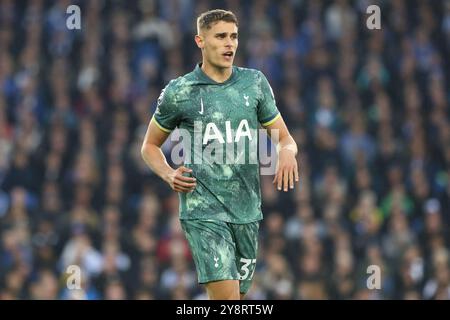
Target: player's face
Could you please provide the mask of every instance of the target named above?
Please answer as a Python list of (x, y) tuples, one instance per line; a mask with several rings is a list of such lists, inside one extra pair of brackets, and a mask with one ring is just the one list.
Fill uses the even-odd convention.
[(219, 68), (228, 68), (232, 67), (235, 55), (238, 45), (238, 30), (236, 24), (224, 21), (220, 21), (212, 25), (211, 29), (205, 30), (203, 34), (203, 56), (206, 61), (213, 66)]

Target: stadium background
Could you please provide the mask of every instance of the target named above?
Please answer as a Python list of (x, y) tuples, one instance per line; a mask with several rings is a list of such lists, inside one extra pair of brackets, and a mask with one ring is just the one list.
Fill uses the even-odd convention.
[[(262, 70), (272, 84), (279, 108), (299, 146), (301, 186), (289, 194), (276, 192), (269, 177), (262, 177), (262, 188), (265, 218), (261, 232), (260, 251), (251, 299), (449, 299), (450, 144), (449, 106), (450, 98), (450, 1), (359, 0), (313, 1), (294, 0), (276, 1), (196, 1), (192, 0), (130, 1), (26, 1), (0, 0), (0, 299), (71, 299), (81, 295), (66, 288), (66, 266), (77, 263), (82, 269), (83, 288), (87, 299), (161, 299), (206, 298), (197, 283), (194, 266), (177, 219), (178, 196), (148, 170), (140, 157), (140, 145), (161, 88), (171, 79), (192, 70), (201, 57), (193, 41), (196, 14), (219, 6), (236, 12), (240, 22), (240, 44), (235, 64)], [(382, 30), (367, 30), (365, 9), (372, 3), (381, 7)], [(66, 9), (71, 3), (81, 6), (82, 30), (66, 29)], [(381, 290), (367, 290), (367, 266), (379, 265), (382, 272)]]

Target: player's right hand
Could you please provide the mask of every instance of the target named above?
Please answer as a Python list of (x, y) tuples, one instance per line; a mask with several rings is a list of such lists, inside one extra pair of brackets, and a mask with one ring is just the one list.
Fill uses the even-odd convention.
[(187, 168), (183, 166), (181, 166), (175, 170), (171, 173), (169, 174), (168, 178), (168, 182), (170, 186), (174, 191), (187, 193), (192, 192), (195, 188), (197, 184), (196, 183), (196, 179), (192, 177), (188, 177), (183, 175), (185, 173), (192, 173), (192, 169)]

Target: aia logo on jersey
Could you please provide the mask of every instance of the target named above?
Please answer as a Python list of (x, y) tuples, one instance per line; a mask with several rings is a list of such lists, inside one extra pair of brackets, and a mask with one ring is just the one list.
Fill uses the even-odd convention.
[[(247, 119), (242, 119), (240, 122), (236, 131), (231, 128), (231, 121), (225, 121), (225, 137), (224, 135), (213, 122), (207, 123), (204, 133), (202, 143), (204, 145), (208, 144), (210, 140), (214, 141), (218, 141), (219, 143), (224, 144), (226, 139), (226, 143), (238, 142), (243, 137), (248, 137), (251, 142), (252, 138), (251, 131)], [(202, 123), (195, 121), (194, 124), (195, 130), (199, 130), (201, 133)], [(196, 128), (199, 124), (201, 128)], [(234, 139), (232, 138), (234, 134)]]

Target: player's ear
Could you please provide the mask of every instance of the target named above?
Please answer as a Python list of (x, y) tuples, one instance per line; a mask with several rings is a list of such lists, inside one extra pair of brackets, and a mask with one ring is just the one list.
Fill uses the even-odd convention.
[(200, 35), (195, 35), (195, 41), (197, 45), (200, 49), (203, 49), (204, 45), (203, 37)]

